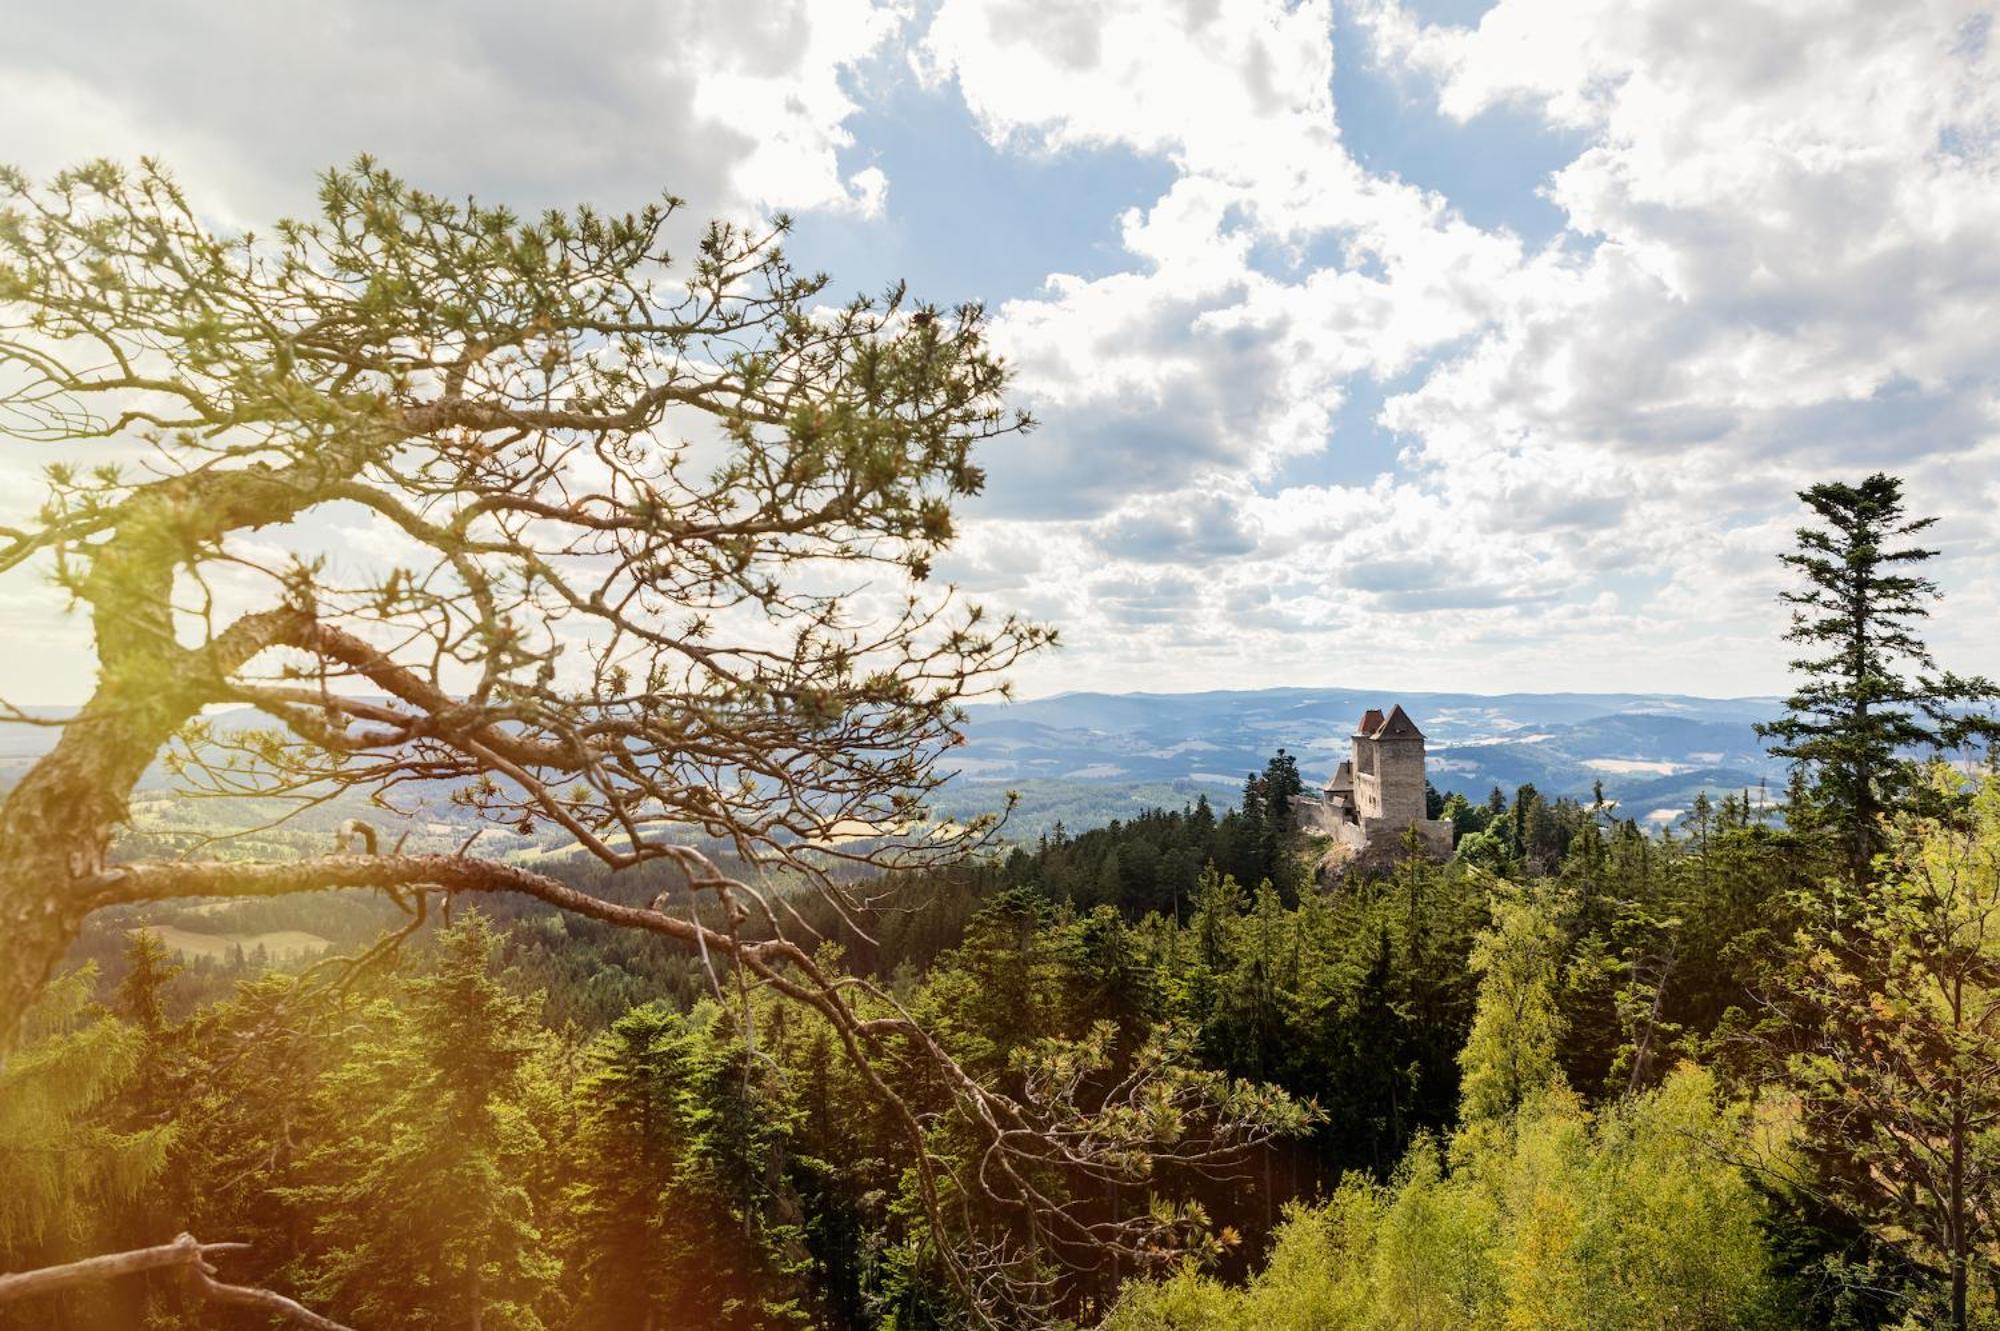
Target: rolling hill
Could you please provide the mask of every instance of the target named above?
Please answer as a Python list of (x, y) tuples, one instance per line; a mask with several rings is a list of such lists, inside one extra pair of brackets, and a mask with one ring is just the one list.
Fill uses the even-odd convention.
[[(954, 777), (936, 800), (940, 814), (959, 818), (998, 807), (1009, 789), (1023, 796), (1008, 834), (1028, 839), (1063, 823), (1074, 829), (1097, 825), (1153, 805), (1179, 806), (1206, 792), (1217, 803), (1233, 801), (1247, 772), (1260, 768), (1279, 747), (1294, 752), (1309, 783), (1322, 782), (1346, 753), (1354, 723), (1366, 708), (1400, 701), (1426, 732), (1432, 784), (1476, 798), (1531, 782), (1548, 795), (1589, 799), (1597, 782), (1630, 815), (1662, 824), (1686, 808), (1699, 788), (1715, 792), (1783, 783), (1784, 766), (1769, 756), (1751, 727), (1779, 712), (1775, 698), (1716, 699), (1642, 693), (1471, 694), (1384, 690), (1289, 688), (1173, 694), (1068, 693), (1021, 702), (970, 706), (967, 743), (950, 754)], [(148, 777), (147, 823), (220, 825), (264, 820), (237, 800), (198, 810), (165, 798), (163, 773)], [(0, 789), (53, 743), (60, 732), (51, 726), (0, 725)], [(418, 838), (455, 844), (462, 812), (437, 799)], [(320, 835), (350, 806), (345, 800), (305, 820)], [(218, 728), (267, 724), (251, 711), (212, 717)], [(58, 720), (63, 710), (47, 708), (36, 714)]]
[(1198, 790), (1226, 799), (1280, 747), (1296, 754), (1309, 784), (1325, 780), (1348, 751), (1353, 724), (1367, 708), (1400, 701), (1427, 733), (1430, 779), (1441, 790), (1481, 798), (1496, 784), (1508, 793), (1530, 781), (1548, 795), (1589, 799), (1597, 782), (1630, 815), (1661, 824), (1686, 808), (1697, 790), (1726, 791), (1783, 783), (1785, 767), (1767, 754), (1752, 725), (1779, 714), (1777, 699), (1712, 699), (1660, 694), (1478, 694), (1344, 689), (1273, 689), (1160, 695), (1073, 693), (1023, 702), (970, 707), (967, 745), (953, 756), (960, 775), (944, 802), (947, 811), (981, 805), (981, 787), (1013, 786), (1029, 798), (1015, 824), (1016, 833), (1038, 832), (1060, 817), (1074, 827), (1104, 819), (1075, 816), (1157, 804), (1162, 793), (1190, 800)]

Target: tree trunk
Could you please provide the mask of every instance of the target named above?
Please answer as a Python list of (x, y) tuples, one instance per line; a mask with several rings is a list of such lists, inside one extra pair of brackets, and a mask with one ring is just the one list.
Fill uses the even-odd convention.
[[(1950, 1141), (1948, 1238), (1951, 1269), (1951, 1314), (1953, 1331), (1967, 1331), (1967, 1279), (1971, 1245), (1968, 1239), (1965, 1189), (1966, 1169), (1966, 1141), (1970, 1127), (1967, 1109), (1967, 1086), (1961, 1067), (1951, 1080), (1952, 1110)], [(1949, 999), (1953, 1032), (1964, 1033), (1969, 1029), (1965, 1004), (1965, 979), (1962, 971), (1954, 976)], [(1960, 1049), (1954, 1048), (1953, 1057), (1962, 1057)]]
[(200, 710), (200, 699), (189, 696), (186, 652), (168, 642), (174, 660), (147, 653), (152, 670), (133, 669), (103, 681), (79, 718), (68, 725), (54, 750), (37, 762), (0, 805), (0, 1053), (12, 1047), (24, 1012), (58, 965), (90, 909), (75, 885), (100, 873), (113, 833), (127, 818), (129, 795), (148, 766), (179, 725)]
[(91, 907), (73, 885), (100, 873), (113, 832), (126, 821), (130, 793), (177, 728), (226, 695), (224, 681), (242, 665), (312, 615), (291, 604), (245, 615), (196, 649), (177, 642), (172, 599), (176, 570), (198, 549), (232, 531), (282, 523), (313, 504), (401, 434), (357, 430), (283, 468), (198, 472), (153, 483), (126, 501), (113, 535), (87, 552), (88, 569), (75, 589), (90, 610), (98, 675), (93, 696), (50, 753), (36, 763), (0, 806), (0, 1056), (15, 1044), (22, 1015), (60, 961)]
[(1969, 1251), (1966, 1229), (1966, 1200), (1964, 1196), (1967, 1119), (1962, 1101), (1953, 1110), (1950, 1156), (1949, 1223), (1951, 1278), (1951, 1324), (1954, 1331), (1967, 1331), (1967, 1295)]

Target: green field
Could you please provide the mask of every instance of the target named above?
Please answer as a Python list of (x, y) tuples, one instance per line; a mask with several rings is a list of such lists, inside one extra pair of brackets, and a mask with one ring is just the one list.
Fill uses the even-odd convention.
[(225, 959), (239, 945), (247, 956), (261, 946), (272, 960), (308, 953), (328, 947), (330, 941), (317, 935), (299, 930), (279, 930), (260, 933), (219, 933), (199, 932), (172, 925), (143, 926), (143, 931), (151, 932), (171, 951), (187, 956)]

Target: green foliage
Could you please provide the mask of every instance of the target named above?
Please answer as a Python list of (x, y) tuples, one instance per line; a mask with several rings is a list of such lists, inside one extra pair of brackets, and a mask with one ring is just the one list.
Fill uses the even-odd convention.
[(800, 1209), (784, 1178), (790, 1116), (776, 1111), (783, 1098), (762, 1063), (748, 1064), (740, 1036), (720, 1010), (708, 1005), (686, 1018), (654, 1004), (629, 1013), (589, 1047), (592, 1069), (576, 1087), (577, 1128), (567, 1162), (562, 1243), (567, 1277), (576, 1290), (569, 1325), (578, 1329), (692, 1325), (747, 1328), (792, 1325), (803, 1319), (795, 1302), (785, 1297), (800, 1248), (796, 1226), (783, 1223)]
[(111, 1125), (107, 1112), (139, 1072), (146, 1043), (140, 1028), (90, 1007), (96, 972), (86, 966), (49, 984), (27, 1016), (24, 1045), (0, 1066), (0, 1224), (0, 1267), (38, 1264), (34, 1259), (72, 1257), (83, 1242), (98, 1236), (120, 1209), (140, 1198), (159, 1175), (175, 1130), (165, 1123), (124, 1132)]
[[(1067, 1226), (1049, 1225), (1054, 1241), (1080, 1245), (1086, 1226), (1113, 1232), (1124, 1221), (1158, 1215), (1188, 1245), (1220, 1247), (1239, 1217), (1231, 1208), (1241, 1203), (1196, 1167), (1176, 1168), (1177, 1154), (1196, 1162), (1227, 1122), (1243, 1124), (1253, 1139), (1301, 1135), (1317, 1118), (1311, 1110), (1242, 1066), (1210, 1055), (1204, 1021), (1180, 1003), (1190, 984), (1210, 1001), (1227, 1001), (1228, 988), (1214, 983), (1207, 965), (1194, 977), (1162, 966), (1188, 952), (1179, 924), (1155, 917), (1131, 928), (1107, 906), (1082, 914), (1019, 890), (1004, 893), (970, 919), (962, 945), (938, 959), (911, 1009), (969, 1072), (1004, 1090), (1061, 1136), (1087, 1143), (1096, 1163), (1051, 1157), (1044, 1168), (986, 1174), (987, 1130), (929, 1087), (911, 1087), (911, 1099), (935, 1115), (923, 1147), (947, 1177), (942, 1214), (959, 1242), (1009, 1255), (1010, 1279), (1029, 1290), (1056, 1275), (1047, 1254), (1015, 1248), (1030, 1224), (1029, 1193), (1064, 1206)], [(1218, 949), (1234, 948), (1242, 899), (1234, 881), (1210, 871), (1203, 876), (1199, 908), (1213, 924)], [(1068, 1278), (1070, 1303), (1109, 1293), (1120, 1273), (1115, 1267), (1093, 1277)], [(902, 1206), (914, 1223), (922, 1217), (906, 1179)], [(1031, 1301), (1009, 1311), (1021, 1317), (1048, 1315)], [(1156, 1170), (1149, 1155), (1164, 1145), (1166, 1163)], [(1215, 966), (1233, 970), (1229, 953), (1217, 951)]]
[[(1965, 816), (1949, 821), (1904, 814), (1890, 830), (1885, 879), (1812, 915), (1771, 978), (1776, 1018), (1761, 1031), (1797, 1097), (1805, 1144), (1821, 1161), (1821, 1188), (1830, 1198), (1921, 1267), (1943, 1272), (1948, 1324), (1965, 1328), (1973, 1299), (2000, 1314), (1986, 1256), (2000, 1240), (2000, 962), (2000, 778), (1989, 777), (1974, 790)], [(1961, 781), (1942, 765), (1931, 772), (1931, 789), (1940, 805), (1959, 802)]]
[(1468, 964), (1479, 977), (1478, 994), (1471, 1036), (1459, 1060), (1464, 1072), (1462, 1117), (1472, 1124), (1510, 1117), (1529, 1097), (1560, 1088), (1564, 1084), (1555, 1058), (1563, 1030), (1556, 995), (1564, 942), (1556, 926), (1555, 913), (1546, 901), (1510, 892), (1494, 899), (1492, 925), (1476, 939)]
[(1788, 1326), (1784, 1299), (1760, 1240), (1764, 1203), (1727, 1156), (1743, 1146), (1748, 1128), (1741, 1113), (1721, 1106), (1709, 1075), (1692, 1067), (1676, 1072), (1660, 1089), (1612, 1106), (1594, 1120), (1571, 1093), (1558, 1090), (1532, 1095), (1517, 1111), (1455, 1141), (1447, 1154), (1427, 1140), (1416, 1144), (1388, 1185), (1350, 1176), (1327, 1203), (1290, 1211), (1267, 1263), (1244, 1288), (1232, 1288), (1188, 1268), (1164, 1283), (1130, 1285), (1104, 1325), (1107, 1331), (1307, 1331), (1445, 1327), (1473, 1331), (1557, 1327), (1612, 1331), (1711, 1331)]
[(1787, 714), (1759, 732), (1780, 741), (1771, 751), (1808, 767), (1816, 778), (1815, 795), (1848, 860), (1849, 883), (1860, 884), (1883, 846), (1880, 816), (1915, 793), (1917, 769), (1906, 751), (1946, 752), (1975, 738), (2000, 739), (2000, 719), (1968, 710), (1968, 705), (2000, 702), (2000, 686), (1987, 679), (1940, 672), (1916, 629), (1939, 594), (1936, 582), (1906, 570), (1936, 557), (1938, 550), (1904, 543), (1934, 525), (1936, 518), (1906, 519), (1901, 479), (1877, 472), (1857, 485), (1823, 482), (1798, 495), (1821, 525), (1798, 529), (1797, 550), (1780, 558), (1804, 577), (1804, 588), (1782, 596), (1794, 609), (1789, 637), (1808, 653), (1790, 663), (1802, 681), (1787, 702)]
[(949, 942), (950, 931), (970, 913), (936, 899), (942, 893), (983, 898), (1019, 886), (1085, 908), (1108, 904), (1131, 919), (1158, 911), (1185, 917), (1191, 907), (1203, 869), (1212, 866), (1250, 888), (1270, 879), (1289, 902), (1309, 890), (1306, 849), (1292, 827), (1288, 805), (1303, 789), (1295, 758), (1280, 750), (1261, 772), (1247, 775), (1242, 804), (1218, 815), (1204, 794), (1182, 809), (1148, 808), (1077, 834), (1059, 820), (1031, 845), (1017, 847), (1005, 855), (902, 881), (930, 904), (925, 919), (908, 921), (910, 931), (945, 938), (932, 949), (898, 948), (898, 958), (921, 965)]
[(530, 1006), (489, 974), (498, 939), (476, 911), (437, 936), (435, 969), (402, 982), (400, 1004), (380, 1000), (358, 1015), (366, 1027), (345, 1061), (323, 1079), (315, 1095), (325, 1123), (334, 1130), (302, 1163), (311, 1181), (297, 1188), (294, 1199), (313, 1220), (313, 1238), (301, 1266), (306, 1289), (316, 1300), (361, 1322), (409, 1327), (457, 1327), (474, 1307), (485, 1327), (537, 1331), (559, 1268), (543, 1248), (531, 1198), (521, 1181), (549, 1145), (521, 1101), (539, 1037)]
[[(23, 1264), (190, 1231), (251, 1242), (236, 1276), (287, 1290), (359, 1325), (573, 1331), (634, 1327), (956, 1326), (968, 1320), (967, 1270), (1004, 1320), (1154, 1327), (1879, 1328), (1999, 1318), (1987, 1269), (2000, 1215), (2000, 1045), (2000, 784), (1912, 783), (1906, 749), (1964, 738), (1976, 721), (1941, 711), (1991, 686), (1937, 677), (1909, 629), (1932, 589), (1894, 569), (1929, 555), (1886, 547), (1926, 526), (1901, 522), (1893, 481), (1807, 492), (1834, 532), (1802, 535), (1799, 637), (1833, 634), (1781, 735), (1805, 764), (1776, 819), (1760, 797), (1701, 795), (1680, 825), (1651, 836), (1606, 803), (1505, 794), (1431, 801), (1461, 836), (1456, 860), (1315, 886), (1289, 813), (1301, 781), (1288, 753), (1247, 778), (1240, 808), (1155, 810), (964, 867), (889, 879), (867, 933), (797, 900), (830, 939), (819, 964), (852, 975), (873, 1058), (860, 1069), (820, 1013), (754, 989), (711, 1003), (708, 972), (647, 938), (507, 900), (424, 937), (398, 965), (328, 979), (198, 963), (181, 972), (144, 928), (209, 919), (159, 910), (90, 941), (106, 963), (109, 1012), (92, 1009), (88, 967), (48, 989), (23, 1050), (0, 1071), (0, 1257)], [(210, 1326), (170, 1283), (137, 1281), (0, 1324)], [(658, 871), (551, 865), (606, 900), (697, 906)], [(1894, 816), (1879, 881), (1837, 889), (1863, 797)], [(993, 1096), (972, 1114), (900, 1023), (908, 1014)], [(356, 943), (377, 917), (326, 897), (299, 904), (322, 937)], [(1842, 640), (1829, 607), (1864, 570), (1874, 629)], [(1173, 1273), (1137, 1234), (1166, 1234), (1200, 1259)], [(245, 932), (285, 927), (265, 902), (224, 908)], [(1227, 1121), (1246, 1130), (1219, 1168), (1199, 1153)], [(994, 1131), (1060, 1144), (996, 1161)]]
[[(288, 1291), (358, 1324), (441, 1326), (475, 1301), (489, 1328), (958, 1326), (969, 1314), (939, 1245), (982, 1254), (1008, 1320), (1092, 1322), (1126, 1288), (1114, 1326), (1777, 1326), (1776, 1299), (1808, 1308), (1807, 1321), (1860, 1331), (1950, 1300), (1936, 1244), (1902, 1237), (1880, 1211), (1861, 1229), (1819, 1204), (1858, 1159), (1831, 1114), (1773, 1119), (1776, 1155), (1684, 1060), (1728, 1056), (1774, 942), (1840, 903), (1845, 973), (1862, 975), (1858, 904), (1809, 887), (1837, 865), (1815, 839), (1769, 823), (1747, 793), (1699, 804), (1676, 832), (1652, 838), (1602, 805), (1549, 804), (1528, 789), (1462, 813), (1496, 865), (1419, 862), (1295, 898), (1222, 867), (1246, 842), (1240, 810), (1150, 813), (955, 872), (894, 880), (873, 937), (825, 948), (820, 964), (882, 982), (861, 1011), (890, 1018), (889, 994), (983, 1083), (1104, 1152), (1090, 1170), (1054, 1158), (1011, 1179), (980, 1175), (987, 1137), (922, 1059), (885, 1048), (870, 1082), (819, 1015), (756, 991), (744, 1011), (707, 1002), (708, 977), (622, 933), (505, 900), (412, 948), (404, 965), (347, 982), (173, 968), (141, 940), (118, 956), (107, 1082), (76, 1115), (78, 1134), (174, 1129), (141, 1207), (82, 1196), (77, 1213), (97, 1248), (183, 1228), (252, 1242), (234, 1275)], [(1029, 1186), (1083, 1227), (1157, 1214), (1205, 1263), (1175, 1276), (1133, 1251), (1076, 1272), (1062, 1231), (1034, 1228), (1018, 1190)], [(1150, 1160), (1141, 1140), (1198, 1143), (1221, 1115), (1240, 1115), (1263, 1133), (1222, 1171)], [(193, 1329), (209, 1315), (162, 1286), (137, 1292), (108, 1323)], [(1939, 790), (1925, 835), (1977, 847), (1988, 806)], [(1779, 1159), (1800, 1186), (1756, 1192), (1722, 1159)], [(649, 900), (662, 883), (569, 866), (592, 891)], [(1929, 902), (1907, 873), (1879, 891), (1881, 912)]]

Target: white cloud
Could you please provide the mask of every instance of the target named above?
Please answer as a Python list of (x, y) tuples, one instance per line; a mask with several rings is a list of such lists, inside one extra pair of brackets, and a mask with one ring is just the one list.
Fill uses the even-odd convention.
[(677, 45), (668, 67), (677, 77), (695, 77), (694, 114), (709, 123), (726, 126), (749, 139), (749, 151), (731, 170), (735, 194), (759, 207), (853, 210), (872, 217), (880, 213), (889, 182), (880, 167), (866, 167), (843, 179), (836, 154), (854, 141), (844, 122), (858, 109), (842, 87), (842, 79), (874, 54), (908, 17), (900, 6), (879, 5), (872, 0), (815, 0), (811, 3), (774, 7), (754, 16), (755, 27), (747, 34), (715, 21), (718, 9), (698, 6), (689, 14), (698, 40)]
[[(1208, 594), (1151, 619), (1085, 602), (1073, 641), (1118, 640), (1113, 677), (1149, 650), (1190, 685), (1339, 677), (1362, 639), (1461, 684), (1772, 689), (1783, 670), (1771, 600), (1802, 485), (1883, 467), (1909, 476), (1912, 505), (1962, 534), (1939, 572), (1956, 596), (1939, 644), (1991, 655), (1994, 630), (1963, 618), (1978, 603), (2000, 466), (2000, 78), (1990, 5), (1765, 0), (1500, 0), (1474, 29), (1422, 25), (1392, 1), (1361, 6), (1375, 50), (1333, 52), (1325, 5), (1064, 4), (1035, 21), (1004, 0), (945, 0), (920, 49), (926, 78), (955, 83), (990, 141), (1016, 153), (1112, 147), (1171, 161), (1178, 177), (1158, 202), (1123, 221), (1131, 271), (1088, 281), (1058, 277), (1040, 299), (1006, 305), (999, 332), (1049, 427), (1035, 445), (995, 464), (1002, 509), (1088, 524), (1080, 556), (1110, 584), (1133, 585), (1148, 563), (1199, 563), (1256, 532), (1254, 556), (1207, 560)], [(1449, 198), (1362, 168), (1346, 149), (1328, 88), (1334, 57), (1375, 60), (1458, 121), (1524, 107), (1582, 147), (1540, 187), (1568, 225), (1543, 249), (1463, 220)], [(1394, 473), (1373, 483), (1282, 488), (1287, 467), (1345, 441), (1325, 438), (1356, 382), (1409, 376), (1380, 416), (1408, 445)], [(1231, 607), (1240, 631), (1213, 650), (1184, 647)]]
[[(953, 80), (992, 143), (1031, 154), (1108, 146), (1170, 159), (1178, 178), (1155, 203), (1124, 216), (1121, 235), (1133, 269), (1090, 281), (1058, 274), (1041, 297), (1007, 303), (995, 334), (1047, 429), (993, 463), (996, 512), (1070, 523), (1087, 567), (1114, 566), (1069, 622), (1077, 654), (1116, 672), (1130, 667), (1112, 652), (1171, 648), (1176, 682), (1200, 687), (1203, 672), (1241, 680), (1243, 668), (1322, 669), (1331, 639), (1406, 614), (1518, 601), (1510, 587), (1447, 567), (1466, 546), (1462, 512), (1441, 521), (1447, 500), (1406, 486), (1296, 489), (1265, 498), (1287, 464), (1323, 451), (1354, 379), (1394, 377), (1500, 319), (1525, 260), (1519, 239), (1469, 226), (1440, 197), (1359, 168), (1340, 141), (1329, 88), (1333, 55), (1327, 5), (1070, 5), (1035, 23), (1004, 2), (948, 0), (923, 38), (920, 66), (934, 84)], [(1199, 568), (1209, 595), (1155, 596), (1163, 563)], [(1550, 572), (1546, 554), (1513, 554), (1509, 568)]]
[[(2000, 224), (2000, 98), (1989, 8), (1970, 4), (1526, 4), (1503, 0), (1473, 30), (1424, 28), (1390, 5), (1376, 11), (1376, 31), (1390, 57), (1434, 77), (1441, 110), (1469, 118), (1508, 100), (1534, 105), (1553, 123), (1589, 130), (1590, 144), (1548, 184), (1580, 245), (1475, 351), (1390, 406), (1389, 420), (1418, 440), (1422, 460), (1454, 472), (1530, 455), (1549, 476), (1587, 467), (1637, 500), (1603, 543), (1612, 558), (1646, 558), (1671, 579), (1657, 603), (1675, 630), (1733, 620), (1764, 642), (1759, 678), (1774, 679), (1768, 576), (1743, 576), (1787, 542), (1793, 490), (1818, 479), (1882, 467), (1910, 475), (1914, 505), (1961, 531), (1988, 528), (2000, 360), (2000, 261), (1988, 240)], [(1973, 493), (1944, 479), (1984, 456)], [(1945, 577), (1961, 583), (1981, 570), (1962, 563)]]
[(94, 7), (88, 22), (72, 4), (33, 0), (10, 7), (8, 40), (0, 50), (0, 157), (40, 175), (94, 156), (161, 155), (219, 218), (248, 225), (311, 207), (313, 173), (369, 152), (411, 179), (444, 193), (476, 192), (526, 209), (588, 202), (624, 210), (668, 190), (692, 201), (703, 216), (720, 209), (878, 209), (887, 183), (878, 168), (843, 177), (837, 155), (851, 143), (852, 102), (843, 88), (905, 22), (904, 0), (748, 0), (722, 7), (691, 0), (598, 0), (560, 7), (505, 0), (412, 6), (377, 0), (301, 9), (236, 0), (179, 10), (125, 0)]
[[(1882, 467), (1908, 475), (1915, 509), (1942, 514), (1949, 603), (1936, 635), (1944, 659), (1991, 671), (2000, 592), (1985, 575), (2000, 536), (2000, 65), (1990, 4), (1867, 0), (1499, 0), (1473, 28), (1424, 24), (1393, 0), (946, 0), (920, 11), (903, 0), (602, 1), (581, 12), (510, 5), (407, 11), (376, 2), (293, 15), (246, 3), (175, 15), (132, 4), (121, 20), (87, 27), (51, 3), (25, 7), (1, 61), (0, 153), (39, 171), (90, 153), (163, 152), (234, 216), (258, 220), (301, 205), (303, 170), (370, 149), (424, 184), (536, 205), (587, 199), (623, 207), (661, 186), (714, 209), (814, 208), (866, 219), (955, 179), (906, 177), (855, 135), (857, 100), (908, 62), (936, 93), (952, 89), (989, 146), (1011, 155), (1120, 154), (1167, 164), (1172, 183), (1117, 220), (1124, 270), (1075, 275), (1085, 256), (1051, 255), (1044, 290), (998, 304), (994, 335), (1044, 428), (987, 450), (990, 488), (940, 572), (1007, 606), (1060, 621), (1071, 648), (1023, 678), (1028, 689), (1367, 681), (1416, 686), (1771, 689), (1781, 678), (1772, 596), (1801, 485)], [(1501, 111), (1576, 148), (1537, 188), (1563, 224), (1547, 243), (1467, 221), (1448, 168), (1413, 183), (1359, 161), (1332, 95), (1335, 60), (1368, 66), (1444, 116), (1440, 136)], [(1355, 408), (1394, 386), (1377, 422), (1403, 449), (1343, 460)], [(1350, 4), (1369, 42), (1335, 50), (1332, 4)]]

